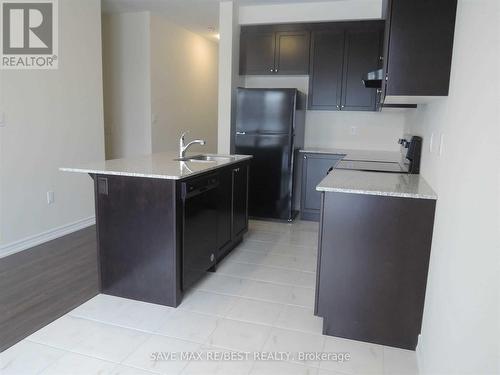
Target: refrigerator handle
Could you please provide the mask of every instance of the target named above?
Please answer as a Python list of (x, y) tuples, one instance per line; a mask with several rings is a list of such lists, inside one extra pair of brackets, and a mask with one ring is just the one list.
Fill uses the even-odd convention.
[(236, 134), (237, 135), (244, 135), (247, 133), (245, 132), (241, 132), (237, 131)]

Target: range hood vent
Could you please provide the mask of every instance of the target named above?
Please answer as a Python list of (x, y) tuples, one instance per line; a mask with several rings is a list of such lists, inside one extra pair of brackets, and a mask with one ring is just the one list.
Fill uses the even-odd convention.
[(372, 71), (366, 74), (363, 78), (363, 82), (366, 88), (381, 88), (382, 86), (383, 73), (383, 69), (377, 69), (379, 70)]

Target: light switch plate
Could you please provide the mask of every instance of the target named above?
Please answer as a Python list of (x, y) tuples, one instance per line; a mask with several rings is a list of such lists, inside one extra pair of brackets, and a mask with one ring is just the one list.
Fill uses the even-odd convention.
[(108, 195), (108, 179), (103, 177), (98, 177), (98, 190), (99, 194), (106, 195)]

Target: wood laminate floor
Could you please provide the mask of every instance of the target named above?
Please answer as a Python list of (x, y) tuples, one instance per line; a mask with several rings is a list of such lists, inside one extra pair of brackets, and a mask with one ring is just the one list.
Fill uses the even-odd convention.
[(39, 329), (98, 294), (98, 285), (96, 231), (95, 226), (84, 229), (21, 252), (0, 259), (0, 352)]

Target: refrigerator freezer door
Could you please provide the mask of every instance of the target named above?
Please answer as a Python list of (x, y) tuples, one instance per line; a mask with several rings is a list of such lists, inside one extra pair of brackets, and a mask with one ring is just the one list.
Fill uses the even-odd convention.
[(237, 92), (236, 132), (250, 134), (254, 133), (269, 134), (291, 134), (293, 131), (294, 118), (297, 90), (293, 89), (244, 89), (240, 88)]
[(270, 218), (285, 220), (291, 219), (292, 211), (291, 201), (292, 191), (292, 137), (283, 134), (267, 135), (250, 134), (240, 135), (236, 134), (236, 154), (254, 155), (251, 161), (249, 188), (249, 215), (253, 217)]

